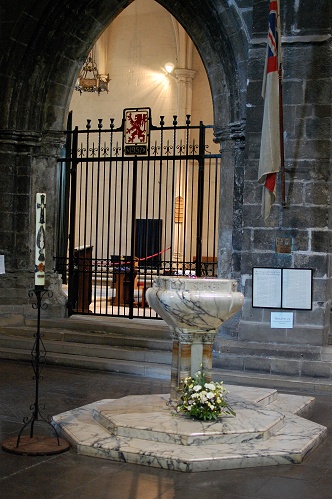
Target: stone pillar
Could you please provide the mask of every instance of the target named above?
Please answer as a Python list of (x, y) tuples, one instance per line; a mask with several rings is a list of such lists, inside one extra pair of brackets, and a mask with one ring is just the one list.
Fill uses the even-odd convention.
[(212, 377), (212, 349), (216, 331), (196, 331), (170, 327), (173, 341), (171, 377), (171, 400), (177, 400), (178, 396), (177, 390), (181, 385), (186, 377), (194, 376), (197, 371), (203, 369), (207, 381), (211, 381)]
[[(185, 69), (175, 69), (174, 72), (178, 85), (178, 107), (177, 105), (178, 123), (181, 125), (185, 124), (186, 115), (191, 115), (192, 103), (192, 82), (195, 76), (196, 71), (184, 68)], [(185, 255), (183, 255), (184, 237), (185, 239), (184, 228), (184, 223), (178, 220), (174, 220), (174, 246), (172, 258), (175, 269), (183, 262)], [(185, 175), (186, 169), (181, 164), (177, 164), (176, 171), (175, 189), (176, 188), (175, 198), (182, 198), (184, 208), (186, 204), (185, 194), (186, 190), (186, 180)], [(178, 145), (185, 145), (186, 137), (186, 130), (178, 130)]]
[[(192, 341), (189, 334), (185, 332), (185, 338), (180, 341), (179, 370), (179, 386), (181, 385), (184, 379), (191, 375), (191, 355)], [(182, 335), (183, 338), (183, 332)]]
[[(34, 287), (35, 215), (35, 201), (37, 192), (47, 192), (46, 249), (46, 289), (53, 279), (53, 261), (57, 223), (56, 216), (57, 197), (56, 186), (57, 160), (64, 137), (62, 132), (39, 133), (35, 132), (19, 132), (2, 130), (0, 134), (0, 209), (2, 215), (0, 221), (0, 254), (4, 254), (5, 260), (5, 274), (0, 277), (0, 321), (2, 326), (9, 325), (24, 325), (26, 314), (31, 315), (31, 306), (28, 302), (28, 291)], [(57, 308), (61, 302), (61, 315), (65, 314), (66, 307), (63, 296), (59, 296), (59, 287), (53, 281), (54, 298)], [(44, 313), (50, 314), (52, 308), (51, 304)]]
[(202, 337), (203, 350), (202, 355), (202, 367), (205, 373), (206, 381), (211, 381), (212, 377), (212, 363), (213, 349), (213, 345), (215, 338), (215, 332), (211, 333), (205, 333)]
[(173, 340), (172, 366), (171, 371), (171, 400), (175, 400), (178, 398), (177, 391), (178, 387), (182, 384), (185, 378), (192, 375), (191, 365), (192, 361), (192, 349), (193, 337), (192, 333), (182, 329), (176, 328), (171, 328)]
[(243, 120), (238, 122), (230, 123), (228, 127), (216, 129), (215, 132), (216, 142), (220, 143), (220, 148), (222, 155), (222, 163), (220, 185), (220, 197), (221, 201), (220, 205), (219, 226), (218, 263), (218, 277), (225, 278), (231, 278), (240, 277), (240, 256), (242, 232), (241, 233), (242, 221), (243, 180), (245, 147), (245, 121)]
[(196, 73), (196, 71), (190, 69), (184, 68), (179, 68), (174, 70), (174, 73), (178, 83), (178, 116), (181, 124), (183, 124), (185, 120), (187, 114), (191, 115), (192, 103), (192, 83)]
[(171, 376), (170, 399), (175, 401), (177, 398), (177, 392), (179, 376), (179, 365), (180, 345), (179, 340), (174, 327), (169, 326), (173, 343), (172, 346), (172, 355)]

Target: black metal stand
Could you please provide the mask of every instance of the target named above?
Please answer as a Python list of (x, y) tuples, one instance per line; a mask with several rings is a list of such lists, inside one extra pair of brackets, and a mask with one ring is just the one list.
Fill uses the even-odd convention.
[[(42, 367), (41, 363), (45, 362), (46, 350), (41, 338), (40, 329), (40, 321), (41, 309), (47, 308), (47, 304), (42, 304), (42, 299), (46, 294), (50, 299), (52, 292), (44, 289), (44, 287), (35, 285), (34, 290), (29, 291), (29, 298), (36, 296), (36, 303), (32, 303), (32, 307), (37, 310), (37, 331), (35, 335), (35, 341), (31, 352), (32, 358), (32, 364), (34, 372), (35, 388), (35, 402), (29, 407), (32, 411), (32, 415), (23, 419), (24, 424), (17, 437), (10, 437), (1, 444), (4, 450), (18, 454), (33, 455), (47, 455), (61, 453), (69, 449), (69, 445), (64, 439), (60, 438), (56, 430), (49, 420), (42, 415), (41, 409), (46, 407), (39, 405), (39, 384)], [(34, 436), (34, 426), (36, 421), (41, 421), (49, 425), (55, 434), (55, 438), (40, 436)], [(30, 437), (22, 436), (23, 431), (30, 425)]]

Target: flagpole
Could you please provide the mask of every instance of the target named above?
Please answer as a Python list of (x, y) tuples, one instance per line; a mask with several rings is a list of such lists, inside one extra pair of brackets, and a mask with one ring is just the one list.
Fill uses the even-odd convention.
[(281, 184), (282, 207), (286, 207), (285, 184), (285, 170), (284, 147), (284, 135), (283, 112), (283, 94), (282, 69), (282, 65), (280, 64), (278, 73), (279, 79), (279, 119), (280, 141), (280, 162)]
[(284, 131), (283, 108), (283, 78), (282, 63), (281, 40), (281, 29), (280, 6), (280, 0), (277, 0), (277, 9), (278, 41), (278, 53), (279, 65), (278, 70), (279, 92), (279, 124), (280, 146), (280, 162), (281, 184), (281, 188), (282, 206), (284, 209), (286, 205), (285, 182), (285, 165), (284, 142)]

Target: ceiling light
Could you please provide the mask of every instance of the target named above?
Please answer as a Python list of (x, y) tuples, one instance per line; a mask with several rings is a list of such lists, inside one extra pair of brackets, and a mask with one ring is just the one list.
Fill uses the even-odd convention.
[(82, 95), (82, 92), (98, 92), (98, 96), (101, 92), (106, 91), (108, 94), (108, 84), (110, 80), (109, 74), (99, 74), (98, 70), (97, 65), (94, 58), (93, 50), (92, 50), (86, 60), (80, 72), (75, 85), (75, 90), (79, 91)]

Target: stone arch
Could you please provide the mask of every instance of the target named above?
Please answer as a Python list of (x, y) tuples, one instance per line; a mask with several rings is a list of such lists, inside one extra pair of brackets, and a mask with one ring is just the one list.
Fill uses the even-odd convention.
[[(33, 252), (34, 242), (33, 224), (35, 209), (34, 200), (36, 192), (47, 192), (49, 229), (50, 234), (46, 244), (46, 268), (53, 269), (53, 259), (56, 219), (56, 166), (69, 104), (75, 80), (89, 50), (106, 27), (133, 0), (116, 0), (101, 2), (97, 0), (69, 0), (62, 2), (28, 0), (13, 14), (10, 0), (4, 0), (2, 7), (1, 43), (0, 70), (2, 85), (2, 97), (0, 101), (0, 200), (1, 208), (4, 215), (0, 227), (1, 253), (5, 255), (8, 273), (2, 281), (4, 289), (14, 291), (3, 294), (3, 304), (16, 302), (17, 316), (26, 314), (24, 307), (27, 300), (26, 291), (31, 286), (34, 264)], [(203, 0), (197, 10), (197, 1), (175, 2), (168, 0), (157, 1), (170, 12), (186, 30), (196, 46), (206, 69), (211, 88), (214, 107), (216, 140), (223, 143), (222, 148), (225, 152), (221, 195), (223, 199), (219, 254), (224, 272), (218, 272), (226, 277), (231, 271), (233, 220), (233, 208), (234, 174), (236, 166), (243, 167), (243, 155), (234, 152), (234, 144), (243, 140), (243, 122), (245, 115), (246, 75), (248, 40), (244, 19), (232, 0)]]
[[(59, 130), (63, 128), (74, 81), (89, 49), (106, 26), (131, 2), (126, 0), (109, 3), (96, 0), (78, 2), (70, 0), (64, 5), (48, 2), (41, 8), (37, 8), (35, 2), (31, 3), (13, 25), (9, 35), (10, 42), (3, 56), (1, 65), (5, 80), (5, 90), (0, 113), (3, 129), (28, 130), (40, 131), (44, 130)], [(246, 75), (246, 39), (243, 21), (227, 0), (220, 0), (217, 5), (207, 2), (197, 10), (197, 1), (189, 0), (182, 4), (168, 0), (159, 0), (160, 4), (172, 14), (183, 26), (194, 42), (201, 56), (209, 78), (214, 104), (215, 125), (217, 129), (225, 126), (225, 104), (228, 103), (228, 121), (233, 122), (243, 118), (245, 110), (242, 96), (245, 87)]]

